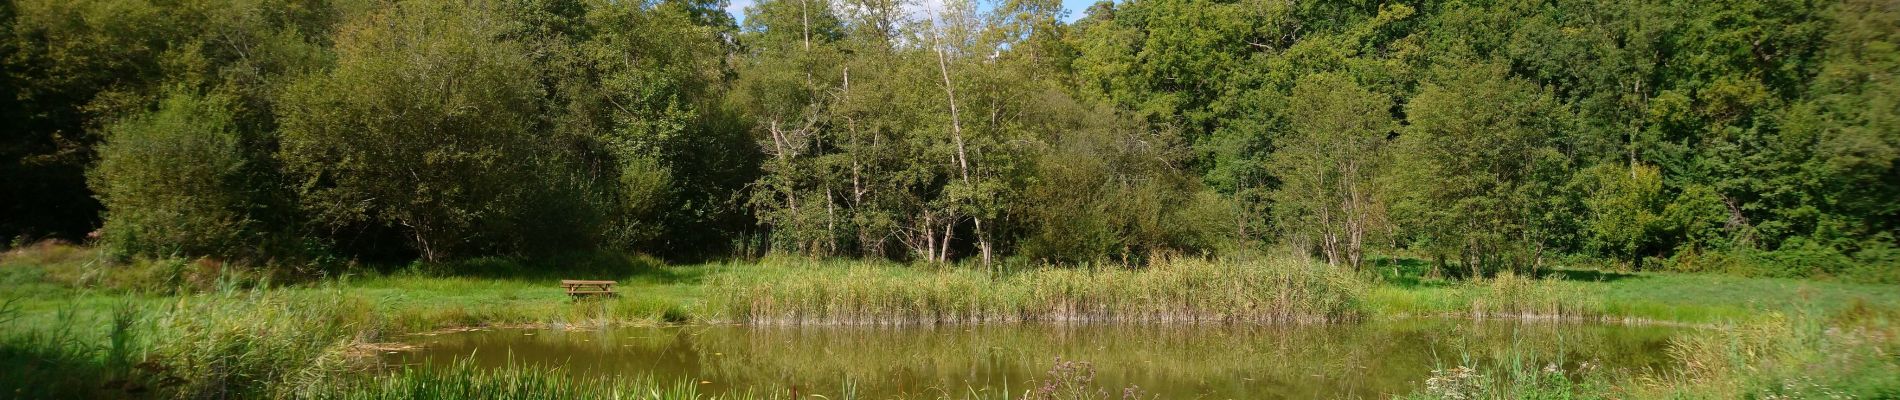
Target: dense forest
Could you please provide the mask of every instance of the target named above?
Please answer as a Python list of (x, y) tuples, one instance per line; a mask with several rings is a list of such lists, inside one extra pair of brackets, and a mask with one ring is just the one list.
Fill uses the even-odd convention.
[(1635, 1), (1436, 1), (1126, 0), (1066, 11), (1054, 0), (914, 4), (899, 0), (761, 0), (737, 18), (713, 1), (499, 0), (6, 0), (0, 11), (0, 234), (16, 245), (44, 239), (94, 240), (125, 256), (211, 257), (269, 266), (331, 261), (399, 262), (613, 250), (692, 258), (780, 254), (980, 265), (1112, 263), (1138, 265), (1161, 255), (1222, 256), (1273, 247), (1302, 250), (1335, 265), (1364, 269), (1371, 253), (1404, 252), (1470, 273), (1537, 268), (1568, 260), (1594, 260), (1630, 268), (1900, 281), (1900, 2), (1891, 0)]

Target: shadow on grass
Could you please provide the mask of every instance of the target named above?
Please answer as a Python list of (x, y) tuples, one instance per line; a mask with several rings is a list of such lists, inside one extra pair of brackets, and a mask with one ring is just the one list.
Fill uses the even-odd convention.
[(13, 331), (0, 333), (0, 395), (0, 398), (154, 398), (164, 388), (176, 387), (182, 381), (165, 373), (158, 364), (147, 362), (134, 364), (122, 358), (115, 362), (110, 354), (103, 354), (96, 344), (80, 340), (69, 331)]
[(1378, 257), (1370, 260), (1374, 271), (1380, 276), (1385, 283), (1404, 288), (1416, 288), (1439, 287), (1450, 285), (1450, 281), (1446, 279), (1427, 278), (1433, 268), (1429, 261), (1415, 258)]
[(1593, 270), (1563, 269), (1549, 269), (1538, 272), (1537, 278), (1543, 279), (1556, 278), (1571, 281), (1598, 282), (1610, 282), (1639, 277), (1638, 275), (1627, 273)]
[(9, 343), (0, 345), (0, 363), (7, 365), (0, 373), (0, 393), (13, 398), (91, 398), (120, 397), (145, 392), (144, 387), (132, 387), (119, 391), (114, 391), (101, 364), (68, 356), (68, 352), (34, 348), (25, 348)]
[(664, 284), (688, 284), (701, 282), (707, 272), (699, 268), (668, 268), (663, 261), (649, 256), (612, 252), (589, 252), (530, 258), (484, 257), (425, 265), (418, 264), (406, 267), (409, 271), (434, 276), (446, 276), (525, 281), (592, 280), (613, 280), (623, 282), (637, 281)]
[[(1450, 263), (1439, 270), (1437, 276), (1433, 277), (1433, 266), (1431, 261), (1422, 259), (1405, 257), (1378, 257), (1370, 260), (1375, 271), (1386, 283), (1403, 288), (1423, 288), (1449, 286), (1456, 281), (1469, 279), (1470, 271), (1460, 267), (1455, 263)], [(1540, 279), (1560, 279), (1568, 281), (1589, 282), (1608, 282), (1641, 277), (1636, 274), (1585, 269), (1570, 269), (1548, 268), (1535, 272), (1534, 277)]]

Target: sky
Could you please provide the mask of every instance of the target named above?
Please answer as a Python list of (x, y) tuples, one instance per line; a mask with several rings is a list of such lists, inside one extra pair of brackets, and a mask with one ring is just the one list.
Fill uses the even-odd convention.
[[(1081, 17), (1084, 11), (1097, 0), (1062, 0), (1063, 8), (1069, 12), (1063, 22), (1073, 22)], [(726, 8), (727, 12), (732, 15), (737, 22), (743, 24), (745, 8), (751, 6), (755, 0), (729, 0), (729, 4)], [(913, 12), (934, 9), (942, 9), (943, 0), (919, 0), (920, 4), (909, 7)], [(991, 7), (990, 2), (978, 1), (979, 7), (985, 9)]]

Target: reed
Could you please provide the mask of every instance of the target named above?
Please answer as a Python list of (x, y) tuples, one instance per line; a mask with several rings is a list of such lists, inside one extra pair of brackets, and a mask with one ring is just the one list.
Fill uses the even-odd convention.
[(1357, 304), (1363, 281), (1334, 269), (1291, 261), (1227, 263), (1190, 259), (1164, 261), (1143, 269), (1111, 268), (1043, 268), (993, 275), (971, 268), (926, 268), (858, 263), (775, 260), (762, 267), (734, 268), (709, 276), (706, 312), (719, 321), (759, 324), (857, 324), (880, 325), (1004, 322), (1275, 322), (1355, 320), (1363, 316)]
[(1559, 279), (1539, 279), (1506, 272), (1493, 278), (1464, 282), (1462, 288), (1472, 316), (1480, 318), (1491, 317), (1500, 317), (1530, 319), (1543, 318), (1593, 318), (1602, 316), (1600, 302), (1593, 296), (1577, 287), (1563, 284)]

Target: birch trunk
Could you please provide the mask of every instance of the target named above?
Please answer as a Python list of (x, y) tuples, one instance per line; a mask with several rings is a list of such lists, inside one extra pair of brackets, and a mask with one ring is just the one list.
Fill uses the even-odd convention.
[[(967, 187), (974, 189), (971, 183), (969, 164), (961, 128), (959, 111), (956, 99), (953, 82), (947, 68), (947, 56), (938, 37), (937, 50), (940, 73), (942, 78), (952, 124), (951, 130), (956, 150), (957, 162), (962, 183)], [(979, 216), (972, 219), (978, 238), (978, 245), (982, 258), (982, 262), (986, 269), (991, 265), (992, 252), (987, 233), (983, 225), (983, 219)], [(948, 247), (946, 243), (944, 253), (947, 254)], [(946, 242), (949, 235), (946, 231)]]

